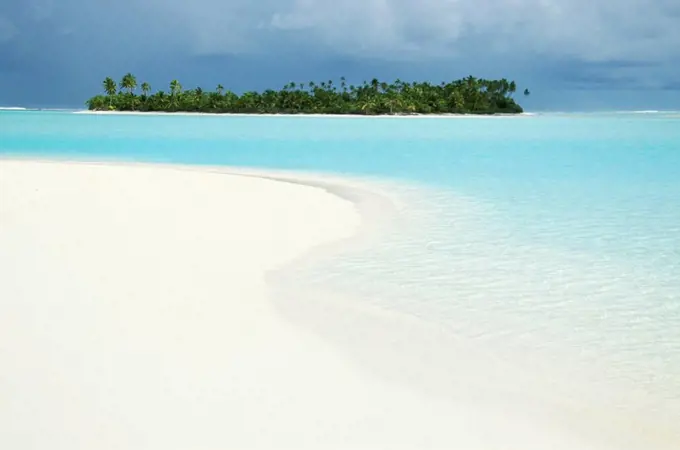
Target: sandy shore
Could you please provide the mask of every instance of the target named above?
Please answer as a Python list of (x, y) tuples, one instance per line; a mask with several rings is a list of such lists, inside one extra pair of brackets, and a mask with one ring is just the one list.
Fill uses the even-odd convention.
[[(437, 333), (429, 343), (410, 322), (384, 315), (376, 322), (368, 315), (298, 305), (283, 315), (264, 276), (318, 246), (355, 235), (363, 221), (355, 204), (319, 188), (256, 177), (170, 167), (0, 160), (0, 449), (89, 449), (425, 449), (458, 448), (469, 450), (522, 449), (622, 449), (601, 445), (517, 403), (499, 403), (492, 407), (477, 391), (467, 393), (463, 360), (450, 359), (452, 365), (421, 375), (442, 354), (434, 344), (443, 342)], [(352, 328), (357, 341), (353, 356), (312, 330), (298, 325), (296, 317), (338, 330)], [(418, 385), (420, 377), (461, 387), (461, 394), (437, 396)], [(403, 376), (377, 376), (370, 365), (396, 368)]]
[(398, 114), (390, 115), (386, 114), (380, 115), (340, 114), (252, 114), (230, 113), (219, 113), (163, 112), (121, 111), (99, 111), (82, 110), (73, 112), (74, 114), (97, 115), (117, 115), (150, 116), (201, 116), (234, 117), (294, 117), (303, 118), (307, 117), (318, 118), (346, 118), (350, 119), (355, 118), (398, 119), (440, 119), (444, 118), (453, 119), (469, 118), (476, 119), (492, 119), (502, 117), (522, 117), (533, 116), (533, 113), (483, 115), (479, 114)]

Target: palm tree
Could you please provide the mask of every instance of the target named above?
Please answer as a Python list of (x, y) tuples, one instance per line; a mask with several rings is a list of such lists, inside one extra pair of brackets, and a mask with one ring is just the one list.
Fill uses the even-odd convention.
[(182, 90), (182, 87), (178, 80), (172, 80), (170, 84), (171, 95), (175, 96), (179, 94)]
[(403, 108), (403, 102), (401, 98), (391, 93), (387, 99), (387, 106), (388, 104), (390, 114), (394, 114), (394, 113), (402, 110)]
[(367, 98), (361, 102), (360, 106), (361, 112), (362, 110), (366, 115), (371, 114), (374, 112), (378, 105), (375, 97), (370, 97), (368, 98)]
[(480, 99), (480, 81), (475, 78), (475, 77), (471, 75), (464, 79), (465, 85), (465, 97), (468, 98), (472, 105), (470, 109), (473, 112), (477, 110), (477, 106)]
[(103, 85), (104, 89), (108, 96), (114, 96), (117, 92), (117, 85), (115, 81), (110, 77), (108, 77), (103, 81)]
[[(114, 97), (117, 93), (117, 85), (115, 81), (110, 77), (106, 77), (102, 84), (103, 84), (104, 89), (107, 94), (108, 98), (108, 108), (113, 110), (113, 101)], [(91, 105), (95, 104), (92, 101)]]
[(130, 73), (126, 73), (128, 74), (124, 75), (120, 83), (120, 88), (123, 89), (127, 89), (129, 94), (132, 94), (137, 85), (137, 81), (135, 77)]
[[(288, 82), (282, 90), (250, 91), (240, 96), (225, 90), (220, 83), (214, 92), (205, 92), (200, 88), (184, 91), (177, 80), (171, 81), (169, 96), (160, 91), (150, 96), (151, 87), (147, 82), (141, 84), (142, 98), (135, 96), (136, 80), (132, 74), (126, 74), (119, 84), (125, 94), (118, 93), (118, 87), (113, 79), (107, 78), (102, 84), (108, 96), (98, 95), (87, 101), (89, 109), (109, 109), (134, 110), (141, 106), (144, 111), (199, 111), (204, 112), (289, 113), (390, 114), (411, 113), (469, 113), (486, 114), (523, 112), (512, 96), (516, 89), (515, 82), (504, 79), (494, 80), (480, 79), (470, 76), (463, 79), (436, 84), (428, 82), (404, 82), (398, 79), (392, 83), (382, 82), (374, 78), (357, 86), (348, 84), (343, 76), (337, 89), (333, 80), (323, 81), (318, 86), (315, 82), (303, 83)], [(529, 90), (523, 92), (528, 96)]]
[(450, 99), (450, 105), (451, 109), (455, 112), (464, 111), (464, 98), (462, 94), (459, 90), (454, 90), (451, 95)]

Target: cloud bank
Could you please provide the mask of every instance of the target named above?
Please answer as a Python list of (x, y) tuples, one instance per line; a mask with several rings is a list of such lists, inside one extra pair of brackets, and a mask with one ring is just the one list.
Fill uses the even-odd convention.
[(416, 65), (422, 68), (450, 65), (502, 73), (505, 69), (542, 83), (551, 80), (573, 87), (616, 85), (632, 88), (672, 88), (680, 77), (680, 0), (238, 0), (120, 0), (114, 3), (91, 0), (11, 0), (0, 4), (0, 74), (45, 64), (57, 72), (74, 71), (83, 76), (124, 67), (142, 67), (151, 60), (196, 61), (206, 57), (243, 58), (264, 62), (286, 59), (351, 61), (386, 67)]

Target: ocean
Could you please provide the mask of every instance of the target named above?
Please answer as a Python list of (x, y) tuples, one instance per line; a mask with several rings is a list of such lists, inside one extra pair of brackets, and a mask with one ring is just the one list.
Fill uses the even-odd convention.
[[(359, 306), (409, 317), (446, 334), (454, 345), (462, 345), (503, 373), (489, 375), (489, 385), (543, 386), (544, 399), (550, 395), (579, 413), (617, 412), (625, 423), (636, 425), (654, 413), (670, 423), (680, 420), (680, 112), (575, 114), (542, 114), (507, 117), (416, 118), (181, 116), (88, 115), (65, 112), (1, 111), (0, 116), (0, 156), (232, 166), (307, 172), (367, 180), (392, 190), (404, 201), (387, 232), (377, 235), (370, 247), (337, 252), (314, 265), (302, 265), (293, 272), (294, 284), (311, 285), (320, 297), (303, 300), (323, 305), (322, 296), (349, 299)], [(432, 343), (427, 363), (449, 371), (458, 355), (444, 339)], [(442, 391), (449, 379), (422, 380)], [(398, 349), (386, 343), (386, 351), (410, 351), (417, 360), (419, 349)], [(328, 338), (343, 346), (339, 334), (352, 332), (350, 326)], [(294, 307), (284, 312), (297, 321)]]

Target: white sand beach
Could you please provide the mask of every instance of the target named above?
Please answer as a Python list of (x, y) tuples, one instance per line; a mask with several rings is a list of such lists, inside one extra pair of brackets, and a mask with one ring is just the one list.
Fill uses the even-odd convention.
[(350, 119), (354, 118), (388, 119), (459, 119), (463, 118), (472, 119), (492, 119), (514, 117), (529, 117), (535, 115), (532, 113), (510, 114), (491, 114), (487, 115), (475, 114), (388, 114), (375, 115), (355, 114), (280, 114), (263, 113), (261, 114), (245, 113), (211, 113), (189, 112), (167, 112), (145, 111), (113, 111), (91, 110), (79, 110), (73, 112), (74, 114), (95, 115), (132, 116), (204, 116), (231, 117), (286, 117), (309, 118), (345, 118)]
[[(90, 450), (95, 449), (432, 449), (455, 448), (468, 450), (623, 449), (603, 444), (539, 414), (524, 414), (523, 404), (492, 409), (487, 405), (456, 402), (451, 396), (430, 395), (416, 385), (378, 377), (322, 337), (279, 314), (265, 273), (283, 266), (317, 246), (353, 236), (361, 226), (362, 218), (354, 204), (320, 188), (256, 177), (179, 167), (0, 160), (0, 449)], [(366, 328), (365, 339), (377, 336), (386, 343), (410, 340), (408, 336), (389, 335), (400, 329), (372, 326), (369, 318), (355, 324)], [(365, 353), (381, 346), (365, 341), (363, 356), (377, 362), (398, 354)], [(433, 375), (440, 380), (456, 379), (457, 369)], [(339, 318), (336, 327), (353, 327)], [(423, 362), (431, 355), (423, 348)]]

